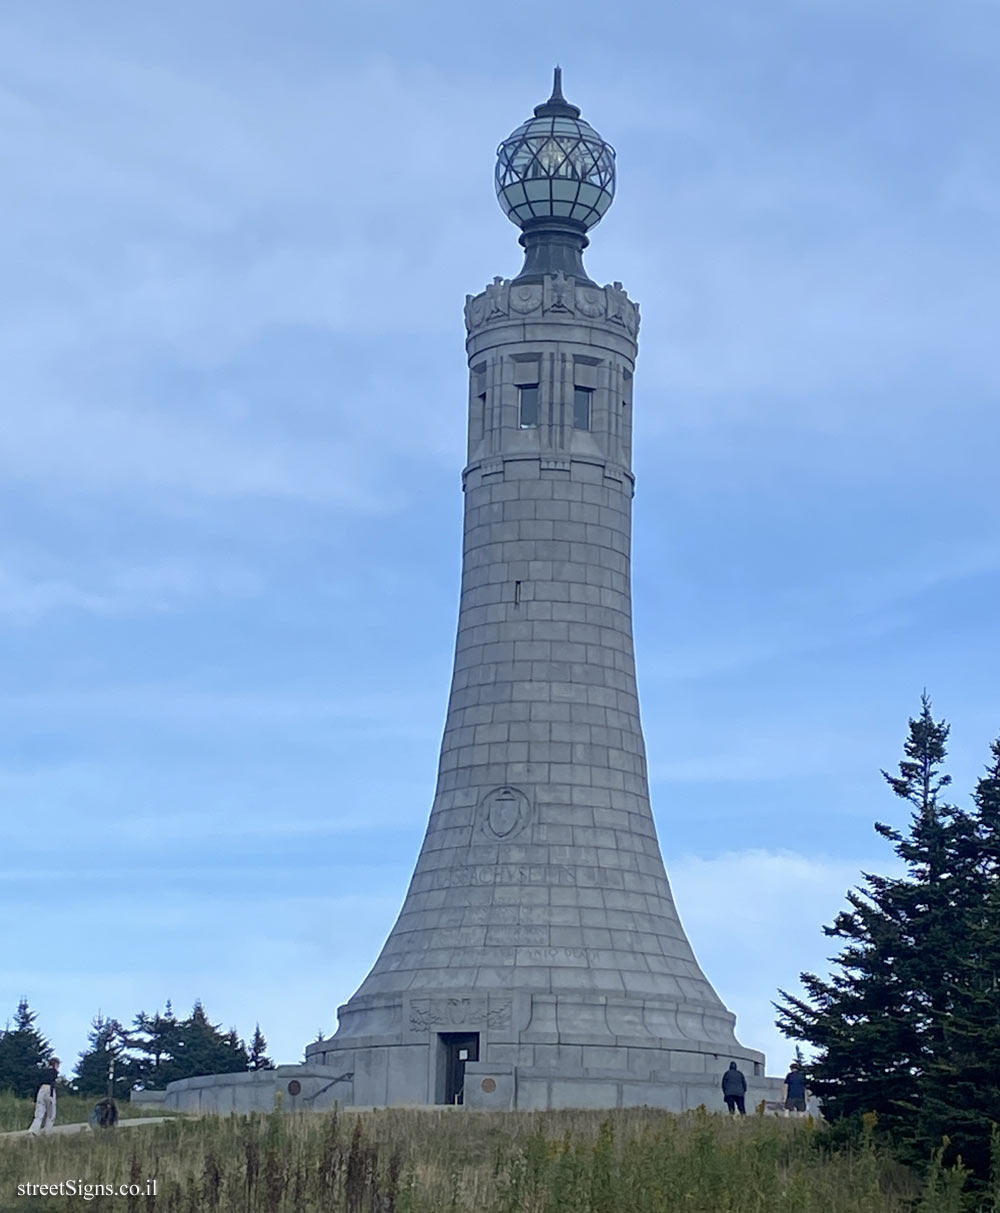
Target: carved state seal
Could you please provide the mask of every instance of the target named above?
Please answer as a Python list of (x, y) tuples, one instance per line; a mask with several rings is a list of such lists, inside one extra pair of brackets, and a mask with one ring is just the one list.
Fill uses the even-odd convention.
[(525, 793), (519, 789), (509, 786), (502, 786), (492, 790), (483, 797), (480, 807), (480, 817), (483, 830), (497, 839), (507, 840), (519, 834), (527, 824), (530, 814), (530, 803)]

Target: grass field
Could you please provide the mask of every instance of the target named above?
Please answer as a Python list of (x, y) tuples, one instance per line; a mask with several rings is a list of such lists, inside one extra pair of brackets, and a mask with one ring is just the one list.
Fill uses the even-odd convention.
[[(10, 1091), (0, 1091), (0, 1132), (24, 1130), (30, 1126), (34, 1113), (34, 1099), (17, 1099)], [(57, 1103), (57, 1124), (86, 1123), (98, 1097), (65, 1095), (60, 1094)], [(153, 1108), (145, 1111), (126, 1102), (119, 1102), (120, 1117), (134, 1117), (153, 1113)]]
[[(515, 1113), (399, 1109), (374, 1112), (187, 1119), (110, 1133), (12, 1139), (0, 1143), (0, 1210), (119, 1210), (123, 1213), (200, 1213), (212, 1210), (236, 1213), (713, 1213), (957, 1213), (1000, 1213), (1000, 1193), (964, 1203), (961, 1174), (934, 1172), (924, 1186), (869, 1144), (855, 1150), (830, 1151), (824, 1129), (815, 1123), (750, 1117), (742, 1121), (698, 1111), (680, 1116), (654, 1111)], [(139, 1185), (141, 1195), (17, 1198), (18, 1183), (71, 1181)], [(156, 1178), (157, 1197), (145, 1196), (146, 1181)]]

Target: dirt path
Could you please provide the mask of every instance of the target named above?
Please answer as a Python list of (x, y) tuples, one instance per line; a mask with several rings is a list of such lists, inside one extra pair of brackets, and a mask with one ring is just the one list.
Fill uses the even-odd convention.
[[(64, 1135), (86, 1131), (90, 1131), (90, 1126), (86, 1122), (58, 1125), (37, 1135), (40, 1138), (56, 1135)], [(126, 1118), (119, 1120), (117, 1128), (119, 1130), (139, 1125), (163, 1123), (174, 1118), (162, 1116), (143, 1116)], [(29, 1130), (20, 1130), (0, 1133), (0, 1137), (5, 1139), (24, 1138), (32, 1136)]]

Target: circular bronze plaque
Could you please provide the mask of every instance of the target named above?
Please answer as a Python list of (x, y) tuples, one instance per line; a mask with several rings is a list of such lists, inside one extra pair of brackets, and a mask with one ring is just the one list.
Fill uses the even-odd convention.
[(301, 1083), (295, 1079), (291, 1079), (287, 1085), (287, 1090), (290, 1095), (295, 1096), (301, 1092)]
[(487, 1077), (482, 1080), (481, 1089), (487, 1094), (495, 1092), (497, 1086), (496, 1082), (493, 1078)]

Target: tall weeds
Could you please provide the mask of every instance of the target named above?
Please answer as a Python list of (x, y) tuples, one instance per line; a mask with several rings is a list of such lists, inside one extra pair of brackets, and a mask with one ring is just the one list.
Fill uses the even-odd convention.
[(995, 1145), (997, 1169), (990, 1191), (969, 1196), (962, 1169), (945, 1167), (938, 1152), (922, 1184), (881, 1152), (870, 1132), (858, 1147), (831, 1148), (824, 1129), (809, 1122), (716, 1116), (702, 1110), (678, 1116), (646, 1109), (613, 1112), (481, 1113), (450, 1109), (292, 1115), (280, 1113), (221, 1119), (183, 1119), (93, 1137), (89, 1134), (10, 1140), (0, 1143), (0, 1212), (29, 1205), (14, 1198), (17, 1183), (77, 1180), (142, 1184), (156, 1176), (158, 1196), (99, 1197), (74, 1205), (62, 1197), (32, 1199), (32, 1210), (80, 1208), (148, 1213), (568, 1213), (1000, 1213), (1000, 1138)]

